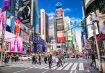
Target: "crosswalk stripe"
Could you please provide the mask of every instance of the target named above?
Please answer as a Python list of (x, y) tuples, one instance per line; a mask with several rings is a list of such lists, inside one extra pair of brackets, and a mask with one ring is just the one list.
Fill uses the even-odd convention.
[[(55, 64), (54, 63), (51, 67), (51, 68), (57, 65)], [(45, 69), (49, 69), (49, 64), (48, 67), (44, 68)]]
[(83, 63), (80, 63), (79, 66), (79, 70), (84, 70), (84, 68)]
[(69, 70), (69, 69), (72, 65), (74, 63), (70, 63), (63, 69), (65, 70)]
[(56, 69), (59, 70), (63, 69), (63, 67), (64, 67), (69, 63), (65, 63), (63, 66), (62, 68), (62, 66)]
[(73, 73), (73, 69), (72, 71), (69, 72), (72, 73)]
[(54, 69), (53, 70), (57, 68), (57, 66), (55, 66), (50, 69)]
[(72, 70), (76, 70), (78, 63), (74, 63), (74, 64), (71, 69)]
[(46, 65), (44, 65), (39, 69), (42, 69), (48, 67), (47, 63)]

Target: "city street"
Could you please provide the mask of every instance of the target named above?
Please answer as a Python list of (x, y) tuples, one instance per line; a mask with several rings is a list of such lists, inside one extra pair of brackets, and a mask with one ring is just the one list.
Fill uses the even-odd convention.
[(0, 68), (0, 73), (98, 73), (98, 71), (91, 67), (90, 66), (90, 60), (83, 59), (81, 58), (77, 60), (78, 59), (72, 58), (74, 59), (66, 59), (64, 65), (63, 63), (63, 67), (61, 66), (62, 67), (57, 67), (55, 62), (53, 63), (51, 68), (50, 70), (48, 64), (42, 63), (41, 65), (39, 64), (31, 64), (31, 60), (30, 62), (25, 62), (10, 64), (9, 66), (1, 67)]

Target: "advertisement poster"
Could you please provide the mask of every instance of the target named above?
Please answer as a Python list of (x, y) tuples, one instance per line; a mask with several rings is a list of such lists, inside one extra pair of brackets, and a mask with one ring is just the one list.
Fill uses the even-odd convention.
[(6, 19), (6, 11), (1, 13), (0, 14), (0, 32), (2, 32), (2, 30), (3, 30)]
[(22, 7), (19, 9), (23, 9), (21, 10), (22, 12), (22, 22), (25, 23), (30, 23), (31, 10), (31, 0), (22, 0)]
[(3, 11), (8, 10), (9, 10), (10, 6), (10, 1), (12, 0), (3, 0), (3, 8), (2, 6), (3, 10)]
[(58, 17), (63, 16), (63, 12), (62, 9), (57, 9), (56, 12), (56, 16)]
[(12, 33), (5, 31), (5, 36), (6, 46), (6, 50), (9, 52), (17, 52), (22, 53), (23, 49), (23, 39), (20, 37), (16, 35), (15, 35)]
[(6, 31), (11, 32), (12, 31), (11, 28), (11, 24), (12, 16), (8, 16), (10, 17), (7, 17), (6, 22)]
[(22, 53), (23, 49), (22, 51), (22, 41), (23, 41), (21, 37), (17, 37), (16, 35), (16, 37), (12, 39), (11, 46), (10, 52), (11, 50), (11, 52), (15, 52)]
[(57, 31), (57, 42), (65, 42), (64, 33), (64, 31)]
[(14, 32), (15, 34), (19, 34), (20, 32), (20, 23), (21, 25), (20, 19), (19, 19), (15, 17), (14, 20)]

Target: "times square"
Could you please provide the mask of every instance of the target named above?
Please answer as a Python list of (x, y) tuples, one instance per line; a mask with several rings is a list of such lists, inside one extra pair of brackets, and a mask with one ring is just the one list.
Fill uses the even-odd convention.
[(105, 0), (0, 0), (0, 73), (105, 73)]

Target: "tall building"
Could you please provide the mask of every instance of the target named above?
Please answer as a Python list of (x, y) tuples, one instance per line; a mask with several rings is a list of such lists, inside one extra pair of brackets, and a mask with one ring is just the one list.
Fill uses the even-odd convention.
[(55, 16), (51, 16), (53, 17), (49, 18), (49, 29), (48, 27), (49, 33), (49, 40), (47, 45), (48, 47), (48, 52), (53, 53), (54, 50), (55, 52), (56, 48), (56, 41), (55, 43), (56, 39), (56, 35), (55, 37), (56, 32), (56, 28), (54, 27), (56, 27)]
[(65, 42), (64, 31), (64, 13), (62, 7), (62, 5), (59, 1), (56, 5), (56, 38), (57, 46), (57, 50), (64, 50), (65, 46)]
[(42, 10), (41, 8), (40, 13), (40, 32), (41, 38), (47, 42), (48, 41), (47, 37), (48, 39), (48, 16), (43, 8)]
[(65, 33), (66, 45), (66, 49), (68, 50), (69, 49), (73, 49), (73, 38), (71, 30), (70, 19), (67, 15), (65, 18), (64, 16), (64, 23), (65, 29)]

